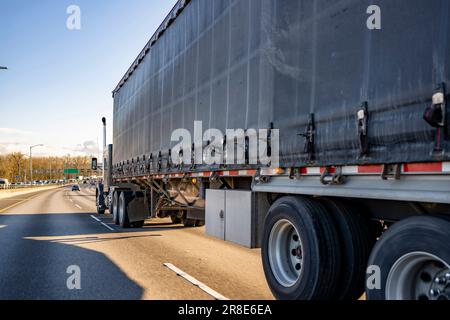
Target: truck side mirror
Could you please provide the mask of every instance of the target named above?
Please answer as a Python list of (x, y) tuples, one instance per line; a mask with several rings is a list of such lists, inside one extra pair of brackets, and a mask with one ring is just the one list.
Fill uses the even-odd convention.
[(96, 171), (98, 168), (98, 159), (96, 158), (92, 158), (91, 166), (92, 170)]

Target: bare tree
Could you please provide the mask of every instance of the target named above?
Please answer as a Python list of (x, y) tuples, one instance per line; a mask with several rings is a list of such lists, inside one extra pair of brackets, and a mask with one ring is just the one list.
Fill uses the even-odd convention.
[(24, 167), (24, 165), (25, 155), (19, 152), (17, 153), (13, 153), (8, 156), (9, 160), (12, 164), (12, 175), (14, 179), (12, 179), (12, 181), (16, 182), (20, 182), (17, 180), (21, 180), (22, 176), (22, 171)]
[[(90, 172), (90, 158), (86, 157), (73, 157), (68, 155), (63, 157), (33, 157), (33, 177), (37, 180), (57, 180), (65, 178), (64, 169), (77, 169), (84, 172)], [(21, 176), (23, 181), (25, 181), (25, 177), (28, 159), (26, 159), (24, 154), (20, 153), (13, 153), (6, 155), (0, 155), (0, 178), (5, 178), (12, 182), (20, 182), (16, 177)], [(75, 178), (75, 174), (68, 177), (71, 178)]]

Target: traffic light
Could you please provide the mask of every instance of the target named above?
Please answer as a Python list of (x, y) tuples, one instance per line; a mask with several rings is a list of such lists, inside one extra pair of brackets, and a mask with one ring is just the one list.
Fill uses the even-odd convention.
[(92, 158), (91, 166), (92, 170), (96, 171), (98, 168), (98, 159), (96, 158)]

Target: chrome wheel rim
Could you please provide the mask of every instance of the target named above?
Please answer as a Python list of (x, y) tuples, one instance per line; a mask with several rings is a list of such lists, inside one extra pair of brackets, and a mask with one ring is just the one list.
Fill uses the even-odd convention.
[(268, 248), (268, 256), (272, 272), (279, 284), (287, 288), (294, 286), (300, 278), (302, 272), (303, 262), (302, 242), (299, 234), (296, 228), (289, 220), (284, 219), (279, 221), (273, 226), (269, 237)]
[(421, 252), (413, 252), (403, 256), (397, 260), (389, 272), (386, 284), (386, 300), (450, 300), (450, 266), (438, 257), (429, 253)]

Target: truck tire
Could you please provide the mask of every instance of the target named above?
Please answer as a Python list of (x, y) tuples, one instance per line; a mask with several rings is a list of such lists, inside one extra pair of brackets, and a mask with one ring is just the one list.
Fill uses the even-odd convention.
[(130, 224), (128, 216), (128, 209), (127, 209), (129, 201), (131, 200), (131, 193), (129, 192), (121, 192), (119, 198), (118, 214), (119, 218), (119, 225), (123, 228), (129, 228)]
[(282, 300), (328, 300), (333, 298), (335, 294), (340, 272), (339, 241), (333, 221), (326, 209), (320, 202), (306, 198), (289, 196), (278, 199), (271, 207), (265, 221), (262, 248), (262, 261), (267, 281), (275, 297)]
[(450, 252), (449, 248), (450, 238), (450, 222), (444, 219), (427, 216), (407, 218), (395, 224), (385, 232), (373, 249), (369, 262), (366, 293), (369, 300), (450, 300)]
[(101, 215), (105, 214), (105, 208), (104, 203), (105, 201), (103, 191), (103, 185), (98, 185), (98, 186), (96, 189), (96, 204), (97, 214)]
[(102, 215), (104, 215), (106, 210), (99, 205), (98, 200), (97, 201), (97, 214)]
[(336, 292), (334, 299), (341, 300), (357, 300), (364, 294), (365, 288), (365, 280), (367, 263), (372, 249), (376, 240), (371, 229), (371, 222), (358, 212), (357, 209), (350, 204), (340, 200), (328, 199), (322, 202), (332, 217), (337, 230), (341, 251), (340, 253), (342, 266)]
[(120, 191), (114, 191), (113, 195), (111, 212), (113, 217), (113, 222), (115, 225), (119, 225), (119, 216), (118, 211), (119, 203)]

